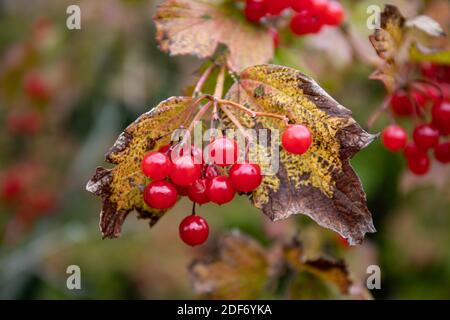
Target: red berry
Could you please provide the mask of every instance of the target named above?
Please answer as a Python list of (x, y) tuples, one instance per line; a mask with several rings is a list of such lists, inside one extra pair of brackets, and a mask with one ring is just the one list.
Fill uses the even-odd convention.
[(398, 90), (392, 95), (391, 102), (391, 106), (394, 113), (395, 114), (399, 116), (407, 116), (413, 114), (413, 104), (412, 106), (411, 100), (408, 94), (405, 90)]
[(235, 190), (233, 187), (229, 178), (225, 176), (219, 176), (210, 180), (207, 185), (207, 196), (209, 200), (215, 203), (220, 205), (229, 202), (234, 198), (235, 194)]
[(205, 203), (209, 202), (209, 200), (206, 193), (207, 184), (207, 180), (205, 179), (198, 179), (189, 187), (188, 191), (188, 195), (190, 200), (197, 203), (201, 205)]
[(437, 160), (442, 163), (450, 163), (450, 142), (444, 142), (437, 145), (434, 150), (434, 155), (436, 159)]
[(240, 164), (234, 164), (231, 168), (229, 173), (229, 177), (231, 182), (234, 189), (240, 192), (250, 192), (257, 188), (261, 183), (262, 179), (261, 172), (259, 165), (255, 164), (245, 163)]
[(176, 184), (173, 183), (174, 186), (176, 190), (178, 195), (182, 196), (186, 196), (188, 195), (188, 191), (190, 186), (180, 186)]
[(147, 205), (153, 208), (160, 209), (167, 209), (171, 207), (176, 203), (177, 197), (177, 192), (174, 186), (168, 181), (161, 180), (159, 181), (154, 181), (145, 187), (144, 192), (144, 200)]
[(311, 145), (312, 141), (311, 132), (306, 126), (302, 125), (289, 125), (282, 135), (282, 146), (287, 152), (300, 155), (305, 153)]
[(144, 174), (145, 175), (153, 180), (161, 180), (167, 177), (171, 172), (172, 168), (172, 164), (170, 160), (164, 153), (158, 152), (148, 152), (144, 157), (141, 164), (141, 167)]
[(193, 157), (194, 159), (195, 164), (202, 164), (203, 162), (203, 154), (202, 149), (199, 148), (194, 145), (190, 145), (188, 144), (184, 146), (178, 145), (174, 147), (171, 153), (171, 157), (172, 161), (176, 161), (176, 159), (185, 155), (185, 152)]
[(260, 21), (260, 19), (266, 15), (267, 11), (266, 4), (264, 0), (247, 0), (246, 3), (244, 11), (247, 19), (248, 20), (255, 23)]
[(292, 32), (297, 35), (304, 35), (319, 32), (322, 26), (323, 25), (318, 17), (313, 15), (307, 11), (303, 11), (293, 16), (290, 23), (290, 27)]
[(225, 137), (220, 138), (216, 139), (209, 145), (209, 154), (211, 162), (220, 166), (225, 166), (235, 164), (238, 158), (238, 150), (237, 143), (233, 140), (231, 140)]
[(341, 24), (344, 18), (344, 10), (342, 6), (339, 2), (335, 1), (327, 1), (327, 5), (325, 11), (324, 9), (323, 17), (325, 24), (333, 26), (337, 26)]
[(10, 201), (19, 198), (19, 197), (23, 190), (23, 182), (18, 177), (11, 175), (9, 175), (3, 180), (1, 188), (1, 197), (6, 200)]
[(424, 91), (420, 91), (414, 88), (410, 90), (411, 97), (415, 103), (420, 109), (424, 109), (426, 107), (429, 100), (429, 97), (428, 97), (426, 92)]
[(7, 121), (7, 129), (10, 134), (15, 135), (33, 135), (38, 133), (42, 126), (42, 122), (40, 114), (36, 112), (32, 111), (27, 111), (20, 113), (13, 113), (8, 116)]
[(404, 155), (406, 159), (417, 158), (423, 156), (421, 155), (426, 155), (426, 151), (423, 150), (417, 147), (417, 145), (413, 142), (409, 142), (411, 143), (407, 144), (404, 150)]
[(439, 131), (442, 135), (446, 135), (450, 134), (450, 103), (446, 102), (443, 102), (439, 104), (435, 104), (432, 109), (432, 122), (439, 130)]
[(179, 227), (179, 234), (182, 241), (191, 246), (194, 246), (202, 244), (207, 240), (209, 233), (209, 227), (205, 219), (199, 216), (195, 215), (190, 215), (183, 219)]
[(282, 11), (283, 11), (291, 6), (291, 4), (292, 0), (266, 0), (266, 8), (267, 14), (275, 16), (280, 15)]
[(164, 145), (159, 148), (158, 151), (159, 152), (166, 154), (167, 154), (171, 147), (171, 144), (166, 144), (168, 145)]
[(218, 176), (218, 173), (215, 167), (211, 165), (206, 165), (205, 174), (205, 178), (210, 179), (215, 177)]
[(200, 177), (201, 173), (201, 164), (194, 164), (194, 159), (190, 156), (182, 156), (174, 161), (172, 166), (172, 170), (170, 174), (171, 180), (176, 184), (182, 186), (187, 186), (192, 184), (196, 180)]
[(274, 47), (275, 49), (279, 47), (280, 40), (280, 36), (279, 35), (278, 30), (272, 27), (271, 26), (268, 30), (268, 31), (272, 38)]
[(419, 154), (418, 156), (412, 157), (407, 158), (407, 162), (409, 170), (414, 174), (418, 175), (422, 175), (426, 174), (429, 170), (430, 166), (430, 161), (427, 155), (425, 154)]
[(37, 99), (40, 100), (47, 100), (50, 96), (50, 91), (48, 85), (44, 79), (38, 74), (33, 72), (26, 75), (24, 82), (24, 88), (27, 95), (31, 98)]
[(407, 132), (401, 127), (397, 125), (391, 125), (387, 127), (382, 131), (382, 142), (386, 149), (393, 152), (399, 151), (405, 147), (407, 142)]
[(435, 147), (439, 142), (439, 131), (433, 126), (429, 124), (423, 124), (416, 127), (413, 132), (413, 138), (417, 146), (422, 149), (425, 150)]

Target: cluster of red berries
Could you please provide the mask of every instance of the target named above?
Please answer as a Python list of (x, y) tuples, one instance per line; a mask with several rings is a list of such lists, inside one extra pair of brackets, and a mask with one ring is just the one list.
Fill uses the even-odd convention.
[[(295, 12), (292, 16), (290, 24), (290, 28), (293, 33), (297, 35), (302, 35), (318, 33), (324, 25), (337, 26), (344, 20), (344, 10), (339, 2), (332, 0), (246, 0), (244, 12), (247, 19), (251, 22), (257, 23), (263, 18), (267, 16), (273, 17), (281, 15), (284, 11), (292, 8)], [(270, 31), (274, 39), (274, 43), (277, 44), (279, 40), (279, 36), (276, 29), (271, 28)]]
[[(406, 130), (401, 126), (394, 124), (387, 127), (382, 131), (382, 144), (390, 151), (395, 152), (403, 150), (410, 171), (417, 175), (422, 175), (427, 173), (430, 168), (430, 159), (427, 151), (433, 150), (434, 158), (438, 161), (445, 164), (450, 163), (450, 141), (445, 139), (450, 133), (450, 92), (448, 89), (448, 84), (437, 82), (433, 84), (425, 84), (413, 86), (409, 90), (403, 89), (397, 90), (393, 95), (390, 102), (392, 113), (397, 117), (405, 117), (414, 118), (417, 123), (414, 127), (412, 134), (412, 141), (408, 142), (408, 135)], [(434, 70), (439, 71), (439, 68), (434, 67)]]
[[(236, 141), (225, 137), (220, 137), (213, 140), (205, 149), (205, 158), (201, 149), (195, 146), (190, 146), (189, 150), (175, 148), (170, 145), (163, 146), (157, 151), (152, 151), (146, 154), (141, 163), (141, 167), (143, 174), (152, 180), (145, 188), (143, 192), (144, 201), (148, 206), (158, 209), (169, 209), (176, 203), (178, 196), (187, 196), (191, 201), (200, 205), (210, 202), (221, 205), (232, 201), (236, 193), (249, 193), (256, 189), (262, 182), (261, 168), (258, 164), (247, 162), (237, 163), (239, 150)], [(205, 219), (194, 213), (183, 220), (180, 225), (179, 231), (181, 239), (187, 244), (193, 246), (201, 244), (206, 241), (209, 231), (208, 225)], [(290, 153), (299, 154), (306, 153), (312, 142), (311, 134), (308, 128), (302, 125), (291, 125), (283, 132), (282, 139), (283, 148)]]

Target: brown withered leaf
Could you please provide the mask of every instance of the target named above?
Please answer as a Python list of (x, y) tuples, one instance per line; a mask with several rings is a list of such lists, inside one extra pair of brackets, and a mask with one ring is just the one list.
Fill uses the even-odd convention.
[(260, 297), (263, 292), (268, 276), (269, 266), (263, 248), (255, 240), (236, 231), (221, 235), (218, 244), (218, 256), (195, 261), (191, 265), (189, 269), (191, 282), (196, 292), (201, 295), (213, 299), (256, 299)]
[[(291, 123), (305, 124), (312, 131), (313, 143), (309, 150), (301, 156), (288, 153), (277, 145), (275, 151), (279, 151), (279, 168), (276, 174), (264, 176), (262, 184), (252, 194), (253, 204), (264, 212), (271, 220), (285, 219), (294, 214), (306, 214), (320, 225), (338, 232), (352, 244), (361, 243), (366, 232), (375, 232), (370, 212), (367, 208), (365, 195), (358, 177), (349, 163), (350, 158), (357, 152), (372, 142), (375, 136), (364, 131), (351, 116), (351, 112), (329, 96), (315, 81), (294, 69), (273, 65), (262, 65), (248, 68), (240, 73), (238, 82), (231, 87), (227, 95), (227, 99), (237, 102), (255, 111), (275, 113), (288, 116)], [(285, 129), (285, 121), (267, 117), (258, 117), (254, 119), (238, 109), (227, 108), (247, 128), (263, 128), (281, 131)], [(267, 169), (267, 165), (261, 162), (262, 170)], [(228, 126), (233, 127), (232, 123), (228, 120)]]
[(148, 152), (169, 143), (174, 130), (188, 126), (196, 112), (191, 97), (172, 97), (162, 102), (150, 111), (144, 114), (126, 128), (111, 148), (106, 155), (106, 161), (115, 165), (112, 169), (98, 168), (86, 187), (88, 191), (102, 198), (103, 204), (100, 219), (100, 228), (104, 238), (114, 238), (120, 235), (122, 224), (130, 211), (135, 210), (139, 213), (139, 218), (150, 219), (150, 225), (155, 224), (165, 211), (151, 208), (144, 203), (142, 193), (145, 186), (150, 181), (142, 173), (140, 167), (143, 156)]
[(383, 59), (383, 63), (371, 74), (370, 79), (379, 80), (383, 82), (389, 93), (396, 89), (396, 79), (401, 78), (403, 73), (407, 72), (404, 67), (411, 57), (410, 47), (418, 42), (421, 36), (417, 31), (423, 32), (430, 37), (440, 37), (445, 35), (439, 24), (431, 18), (423, 15), (412, 18), (408, 20), (403, 17), (398, 8), (392, 5), (386, 5), (381, 15), (381, 24), (369, 38), (378, 56)]
[(154, 18), (157, 30), (156, 36), (162, 50), (174, 55), (192, 54), (202, 58), (212, 57), (220, 43), (226, 45), (229, 51), (228, 60), (233, 69), (240, 70), (251, 65), (270, 62), (274, 53), (273, 42), (270, 35), (264, 28), (250, 23), (235, 14), (230, 6), (212, 1), (198, 0), (166, 0), (160, 5)]
[(333, 283), (339, 290), (342, 295), (348, 295), (350, 287), (352, 283), (346, 264), (342, 261), (336, 261), (330, 258), (320, 257), (316, 259), (307, 259), (303, 254), (302, 244), (296, 239), (289, 245), (285, 246), (284, 251), (284, 255), (287, 262), (292, 268), (301, 273), (308, 273), (320, 279), (325, 283)]

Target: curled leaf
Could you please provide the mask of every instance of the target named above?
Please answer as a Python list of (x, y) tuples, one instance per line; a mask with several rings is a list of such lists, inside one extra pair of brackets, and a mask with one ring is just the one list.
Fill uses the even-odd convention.
[[(231, 87), (227, 95), (227, 99), (234, 101), (254, 111), (286, 115), (294, 123), (306, 125), (312, 133), (313, 143), (308, 152), (300, 156), (288, 153), (283, 149), (279, 149), (280, 159), (279, 168), (276, 174), (264, 176), (262, 184), (252, 194), (253, 204), (264, 212), (271, 220), (285, 219), (294, 214), (306, 214), (320, 225), (338, 232), (352, 244), (360, 243), (367, 232), (375, 232), (370, 212), (367, 208), (365, 195), (358, 177), (351, 167), (349, 161), (354, 154), (372, 142), (375, 136), (364, 131), (351, 116), (351, 112), (333, 99), (313, 80), (294, 69), (272, 65), (262, 65), (249, 68), (241, 72), (238, 82)], [(247, 128), (262, 128), (283, 131), (286, 124), (280, 119), (261, 117), (254, 119), (239, 109), (228, 109)], [(234, 125), (229, 121), (229, 127)]]
[(136, 210), (141, 218), (150, 219), (150, 225), (155, 224), (164, 213), (164, 210), (159, 210), (148, 207), (143, 200), (142, 192), (149, 180), (142, 174), (140, 166), (145, 153), (158, 148), (170, 142), (173, 131), (179, 128), (185, 127), (191, 122), (195, 112), (192, 99), (188, 97), (172, 97), (162, 102), (150, 111), (144, 114), (126, 128), (113, 145), (106, 155), (106, 161), (115, 165), (112, 169), (98, 168), (86, 187), (88, 191), (102, 198), (103, 202), (100, 220), (100, 228), (104, 238), (114, 238), (120, 235), (122, 224), (130, 211)]
[(269, 33), (263, 28), (249, 23), (242, 17), (236, 16), (234, 10), (225, 4), (202, 0), (166, 0), (160, 5), (154, 18), (157, 30), (156, 36), (162, 50), (174, 55), (183, 55), (190, 54), (203, 58), (212, 57), (220, 44), (226, 45), (229, 51), (228, 60), (233, 69), (239, 70), (254, 64), (265, 63), (272, 59), (274, 53), (273, 42)]
[(189, 268), (191, 281), (196, 292), (209, 298), (216, 299), (256, 299), (261, 296), (267, 279), (268, 267), (268, 263), (263, 248), (253, 239), (236, 231), (222, 235), (218, 242), (218, 256), (206, 259), (194, 261)]

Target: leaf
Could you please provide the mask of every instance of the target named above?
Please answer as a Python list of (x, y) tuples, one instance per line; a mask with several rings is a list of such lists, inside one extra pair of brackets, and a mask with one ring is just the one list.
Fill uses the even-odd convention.
[[(372, 142), (375, 136), (364, 131), (351, 116), (351, 112), (331, 98), (314, 80), (291, 68), (272, 65), (262, 65), (249, 68), (241, 72), (238, 82), (231, 87), (227, 95), (227, 99), (237, 102), (257, 112), (269, 112), (288, 116), (291, 122), (306, 125), (312, 131), (313, 143), (308, 152), (300, 156), (289, 153), (280, 148), (280, 164), (278, 172), (274, 175), (265, 175), (261, 186), (252, 193), (252, 203), (272, 220), (286, 219), (293, 214), (301, 213), (309, 216), (320, 225), (338, 232), (352, 244), (360, 243), (367, 232), (375, 232), (371, 216), (367, 208), (365, 195), (358, 177), (351, 167), (349, 160), (357, 152)], [(246, 128), (264, 128), (282, 131), (285, 127), (285, 123), (279, 119), (259, 117), (255, 120), (238, 109), (228, 109)], [(262, 169), (267, 169), (267, 165), (262, 164)], [(230, 127), (234, 126), (228, 121)]]
[(197, 0), (166, 0), (160, 5), (154, 18), (157, 30), (156, 38), (162, 50), (173, 55), (184, 55), (189, 54), (204, 58), (212, 57), (216, 51), (219, 44), (227, 45), (229, 52), (228, 60), (233, 69), (240, 70), (254, 64), (266, 63), (272, 59), (274, 53), (273, 42), (269, 33), (264, 28), (251, 24), (235, 15), (231, 8), (223, 4), (218, 4), (211, 1)]
[(256, 299), (260, 297), (265, 286), (268, 274), (268, 263), (263, 248), (254, 240), (236, 231), (221, 236), (218, 242), (218, 256), (210, 258), (194, 261), (189, 268), (190, 276), (194, 289), (198, 293), (212, 299)]
[(104, 238), (114, 238), (120, 235), (122, 225), (129, 212), (133, 210), (138, 211), (140, 218), (149, 219), (152, 227), (164, 213), (164, 211), (151, 208), (144, 203), (142, 193), (145, 186), (150, 181), (141, 172), (140, 166), (142, 158), (148, 151), (155, 150), (170, 142), (173, 131), (184, 126), (185, 128), (191, 122), (195, 112), (192, 99), (188, 97), (172, 97), (162, 102), (150, 111), (144, 114), (125, 129), (106, 155), (106, 161), (116, 165), (113, 169), (97, 168), (95, 174), (86, 186), (87, 191), (103, 198), (103, 205), (100, 218), (100, 228)]
[(450, 50), (444, 51), (439, 51), (431, 50), (425, 47), (420, 46), (419, 44), (416, 44), (410, 47), (410, 54), (411, 60), (418, 62), (431, 62), (437, 64), (446, 65), (450, 65)]
[(405, 26), (411, 28), (415, 28), (420, 30), (426, 33), (431, 36), (436, 37), (442, 37), (446, 35), (439, 24), (439, 23), (430, 17), (425, 15), (421, 15), (406, 21)]

